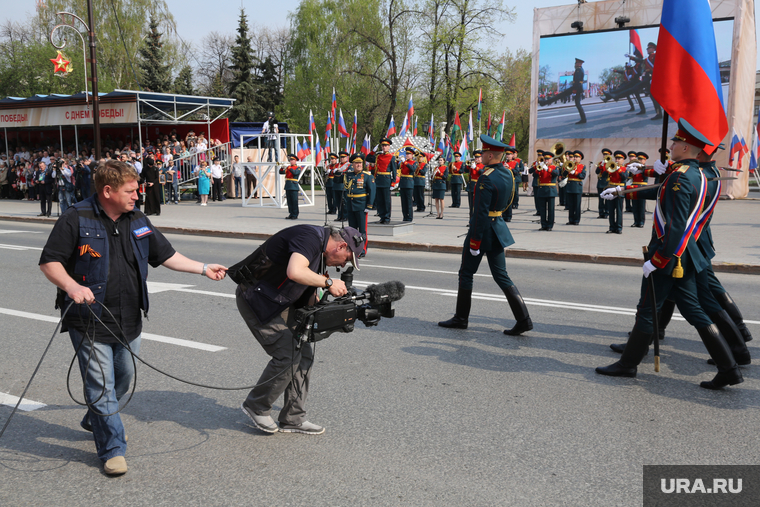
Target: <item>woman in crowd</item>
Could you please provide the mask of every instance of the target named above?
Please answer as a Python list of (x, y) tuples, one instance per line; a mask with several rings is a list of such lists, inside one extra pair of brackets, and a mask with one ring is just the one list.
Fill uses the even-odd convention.
[(446, 184), (448, 173), (448, 168), (443, 157), (439, 157), (439, 164), (432, 176), (432, 181), (431, 185), (432, 189), (432, 196), (434, 200), (437, 214), (437, 219), (442, 219), (443, 217), (444, 206), (443, 202), (446, 190)]
[(200, 195), (201, 199), (201, 206), (207, 206), (208, 199), (210, 191), (211, 172), (208, 166), (208, 164), (205, 160), (200, 162), (200, 166), (198, 174), (198, 191)]

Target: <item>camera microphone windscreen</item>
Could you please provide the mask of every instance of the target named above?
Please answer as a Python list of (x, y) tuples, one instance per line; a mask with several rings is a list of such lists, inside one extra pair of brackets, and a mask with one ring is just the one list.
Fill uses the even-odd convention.
[(364, 291), (369, 295), (369, 302), (372, 304), (381, 304), (400, 300), (405, 295), (405, 287), (403, 283), (399, 281), (391, 281), (383, 283), (368, 285)]

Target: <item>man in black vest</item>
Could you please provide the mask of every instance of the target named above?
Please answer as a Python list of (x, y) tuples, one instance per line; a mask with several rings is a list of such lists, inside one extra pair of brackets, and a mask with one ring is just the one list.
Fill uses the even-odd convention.
[[(250, 391), (241, 408), (257, 428), (267, 433), (286, 432), (317, 435), (325, 432), (324, 428), (305, 420), (305, 405), (313, 360), (313, 350), (310, 343), (301, 344), (300, 350), (295, 350), (295, 310), (316, 302), (319, 287), (337, 298), (348, 293), (343, 280), (328, 278), (327, 266), (344, 266), (349, 261), (358, 270), (357, 259), (364, 255), (364, 237), (357, 229), (350, 227), (339, 229), (309, 225), (297, 225), (280, 231), (270, 238), (247, 259), (231, 267), (231, 278), (239, 284), (235, 294), (238, 310), (254, 336), (271, 359), (262, 374), (256, 387)], [(272, 405), (284, 394), (282, 408), (278, 417), (279, 427), (271, 415)], [(236, 274), (244, 265), (251, 274), (238, 278)]]
[(80, 424), (86, 431), (92, 431), (98, 455), (104, 465), (104, 472), (112, 476), (126, 473), (126, 435), (118, 412), (120, 399), (129, 389), (134, 373), (131, 352), (139, 353), (142, 327), (141, 309), (146, 316), (149, 310), (147, 284), (148, 265), (155, 267), (162, 265), (176, 271), (200, 274), (214, 280), (225, 278), (226, 268), (216, 264), (206, 264), (191, 260), (175, 251), (166, 239), (134, 205), (137, 199), (138, 175), (133, 167), (123, 162), (109, 160), (98, 168), (94, 178), (96, 194), (68, 208), (56, 223), (39, 259), (40, 268), (47, 278), (58, 287), (56, 306), (66, 313), (61, 331), (67, 330), (76, 352), (85, 388), (88, 411)]

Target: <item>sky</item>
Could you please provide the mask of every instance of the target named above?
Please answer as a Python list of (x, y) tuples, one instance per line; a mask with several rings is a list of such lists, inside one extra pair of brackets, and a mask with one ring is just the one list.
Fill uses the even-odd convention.
[[(192, 43), (197, 47), (205, 35), (212, 31), (234, 35), (237, 27), (240, 5), (244, 5), (250, 24), (258, 26), (284, 27), (289, 25), (287, 17), (288, 13), (295, 10), (300, 0), (280, 0), (276, 2), (259, 1), (243, 3), (239, 0), (215, 0), (210, 5), (208, 1), (192, 0), (166, 0), (171, 9), (176, 21), (180, 37), (188, 43)], [(521, 48), (530, 51), (532, 47), (533, 31), (533, 9), (575, 3), (567, 0), (504, 0), (508, 6), (514, 6), (517, 17), (515, 23), (503, 23), (499, 28), (505, 35), (501, 45), (513, 52)], [(12, 2), (4, 1), (3, 14), (6, 19), (17, 21), (23, 21), (34, 12), (36, 2), (27, 0)], [(756, 17), (760, 5), (759, 1), (755, 3)], [(76, 13), (85, 18), (87, 13)], [(760, 52), (758, 58), (758, 68), (760, 68)]]

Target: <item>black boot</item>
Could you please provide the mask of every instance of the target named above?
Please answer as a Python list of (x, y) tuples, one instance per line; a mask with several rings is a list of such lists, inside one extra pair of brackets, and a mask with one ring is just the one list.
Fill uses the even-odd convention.
[[(717, 313), (709, 315), (720, 331), (729, 347), (738, 365), (749, 365), (751, 362), (751, 357), (744, 340), (738, 328), (725, 310), (723, 310)], [(707, 361), (709, 364), (716, 365), (715, 361), (712, 358)]]
[(743, 320), (742, 315), (736, 304), (727, 292), (720, 294), (713, 294), (721, 306), (728, 314), (734, 322), (742, 335), (745, 342), (751, 341), (752, 337), (750, 332)]
[(525, 303), (516, 286), (513, 285), (504, 290), (504, 293), (515, 318), (516, 322), (513, 328), (503, 331), (507, 335), (516, 336), (533, 329), (533, 325), (531, 320)]
[(637, 372), (637, 367), (648, 351), (648, 345), (651, 338), (651, 334), (647, 334), (634, 327), (631, 333), (628, 341), (624, 349), (620, 360), (607, 367), (600, 367), (596, 368), (596, 372), (604, 375), (622, 377), (635, 377)]
[(735, 385), (743, 382), (743, 379), (730, 348), (716, 325), (714, 324), (697, 330), (702, 340), (710, 355), (715, 361), (718, 368), (718, 374), (710, 381), (705, 381), (700, 383), (700, 387), (713, 390), (720, 389), (728, 385)]
[(658, 318), (659, 336), (660, 340), (663, 340), (665, 335), (665, 330), (672, 318), (676, 304), (673, 300), (666, 299), (663, 303), (658, 313)]
[(471, 303), (472, 289), (467, 289), (459, 288), (458, 290), (455, 314), (451, 319), (437, 323), (439, 326), (447, 328), (466, 329), (468, 325), (468, 319), (471, 307)]
[[(626, 345), (627, 344), (624, 343), (620, 344), (611, 344), (610, 347), (613, 351), (622, 354), (625, 349)], [(648, 355), (649, 349), (648, 347), (647, 347), (645, 355)], [(630, 337), (630, 332), (629, 335)]]

